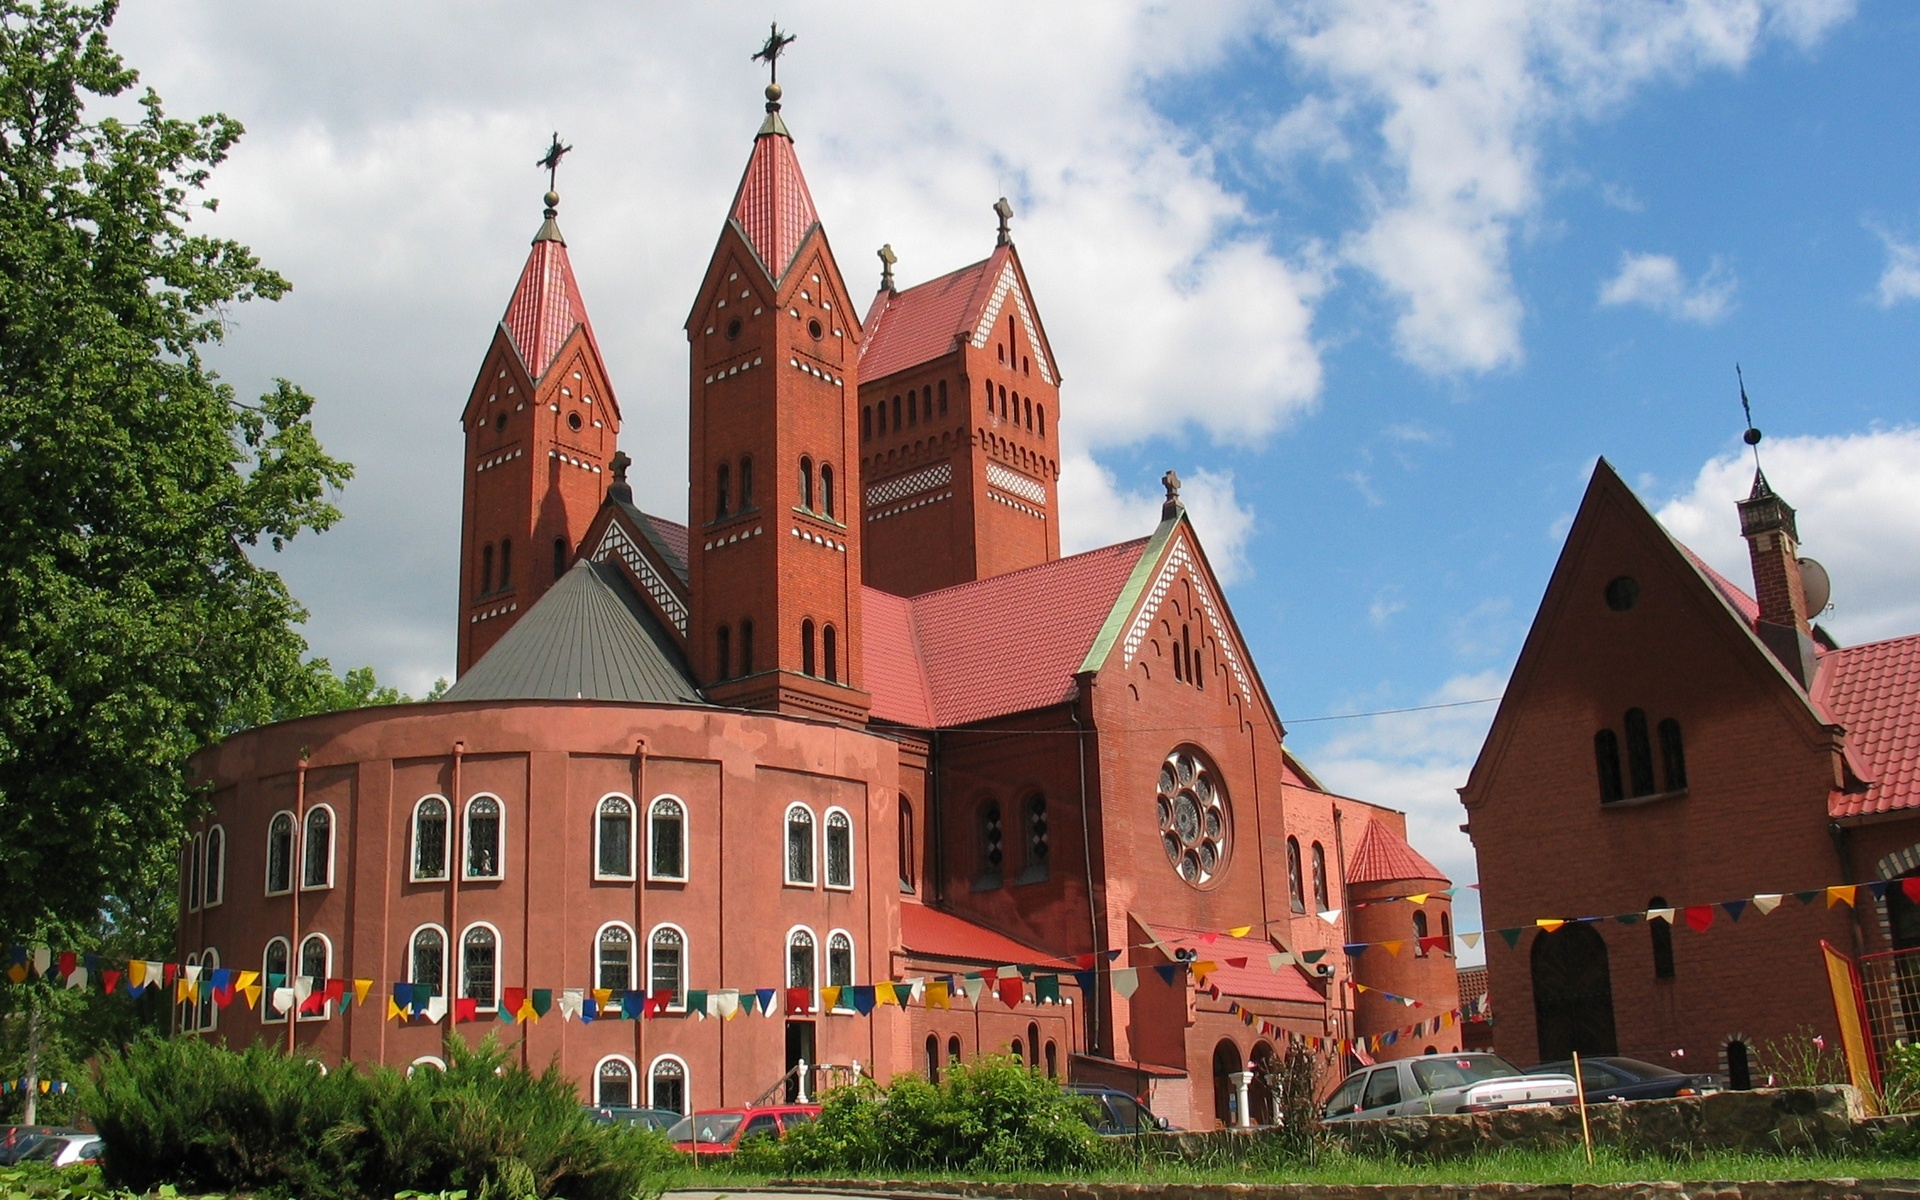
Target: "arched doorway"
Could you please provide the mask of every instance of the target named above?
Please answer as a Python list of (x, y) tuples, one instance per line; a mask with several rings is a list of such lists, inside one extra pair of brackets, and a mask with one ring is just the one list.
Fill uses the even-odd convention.
[(1553, 932), (1541, 931), (1531, 947), (1531, 969), (1540, 1057), (1543, 1062), (1564, 1059), (1576, 1051), (1585, 1054), (1615, 1054), (1617, 1049), (1607, 950), (1603, 937), (1588, 923), (1570, 923)]
[(1235, 1123), (1234, 1104), (1236, 1092), (1230, 1076), (1242, 1070), (1238, 1047), (1231, 1040), (1223, 1040), (1216, 1045), (1212, 1055), (1214, 1114), (1222, 1127), (1232, 1127)]
[(1259, 1041), (1249, 1055), (1254, 1077), (1250, 1086), (1250, 1106), (1253, 1123), (1263, 1125), (1273, 1125), (1278, 1123), (1278, 1107), (1271, 1083), (1279, 1071), (1279, 1062), (1273, 1047), (1267, 1041)]

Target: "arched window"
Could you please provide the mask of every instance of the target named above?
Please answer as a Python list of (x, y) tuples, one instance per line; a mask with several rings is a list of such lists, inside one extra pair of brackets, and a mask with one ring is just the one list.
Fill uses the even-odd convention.
[(947, 1061), (951, 1064), (962, 1062), (962, 1044), (960, 1038), (956, 1035), (949, 1038), (947, 1046)]
[(980, 809), (980, 840), (979, 847), (980, 861), (975, 887), (980, 888), (997, 887), (1001, 883), (1004, 858), (1004, 834), (1001, 809), (998, 801), (988, 800)]
[(811, 989), (816, 986), (816, 945), (812, 932), (804, 928), (794, 928), (788, 935), (787, 987), (792, 988), (802, 988)]
[(938, 397), (938, 413), (942, 416), (947, 415), (948, 409), (947, 380), (940, 380), (937, 385)]
[(1056, 1042), (1050, 1039), (1045, 1044), (1045, 1068), (1047, 1077), (1051, 1080), (1058, 1080), (1058, 1048)]
[(1658, 724), (1658, 731), (1664, 774), (1665, 790), (1669, 792), (1679, 791), (1688, 787), (1681, 727), (1675, 718), (1665, 718)]
[(804, 619), (801, 624), (802, 673), (808, 676), (816, 675), (814, 625), (811, 619)]
[(200, 957), (201, 973), (198, 989), (197, 1010), (195, 1026), (201, 1031), (210, 1031), (217, 1028), (219, 1010), (215, 1002), (214, 974), (220, 969), (219, 955), (215, 949), (207, 948)]
[(414, 809), (413, 831), (412, 879), (416, 881), (442, 880), (447, 876), (448, 824), (448, 809), (445, 800), (437, 796), (427, 796), (418, 801)]
[(261, 1020), (266, 1023), (277, 1023), (286, 1019), (287, 1010), (278, 1006), (275, 1000), (275, 992), (278, 988), (290, 986), (290, 951), (288, 939), (282, 937), (273, 937), (265, 944), (262, 960), (262, 978), (265, 985), (261, 1003)]
[(1631, 787), (1631, 795), (1637, 797), (1653, 794), (1656, 789), (1650, 737), (1646, 714), (1640, 708), (1631, 708), (1625, 715), (1625, 732), (1629, 780)]
[(825, 670), (824, 677), (828, 682), (838, 682), (837, 632), (833, 625), (827, 623), (822, 630), (822, 646)]
[(1624, 789), (1618, 738), (1612, 729), (1602, 729), (1594, 735), (1594, 747), (1601, 802), (1610, 803), (1624, 798)]
[(891, 424), (894, 431), (898, 432), (902, 427), (902, 401), (900, 395), (895, 395), (891, 400), (892, 414)]
[(872, 438), (872, 406), (862, 406), (861, 439), (864, 443)]
[(848, 889), (853, 888), (853, 834), (850, 816), (843, 810), (833, 808), (828, 810), (825, 821), (826, 887)]
[(799, 462), (800, 508), (810, 511), (814, 509), (814, 487), (813, 464), (810, 457), (802, 456)]
[(900, 889), (903, 893), (914, 894), (916, 889), (914, 818), (912, 804), (906, 795), (899, 796), (898, 821), (898, 852)]
[(1731, 1090), (1740, 1091), (1749, 1090), (1752, 1086), (1751, 1056), (1748, 1045), (1743, 1041), (1733, 1038), (1725, 1044), (1724, 1050), (1727, 1066), (1728, 1085)]
[(716, 470), (714, 517), (716, 521), (726, 518), (729, 514), (731, 490), (731, 469), (728, 463), (720, 463)]
[(1316, 912), (1326, 912), (1329, 908), (1326, 856), (1322, 844), (1316, 841), (1311, 845), (1311, 862), (1313, 895)]
[(416, 1058), (407, 1066), (406, 1076), (410, 1078), (420, 1071), (430, 1069), (444, 1072), (447, 1067), (443, 1059), (433, 1055), (424, 1055)]
[(854, 950), (850, 935), (841, 931), (835, 931), (829, 935), (826, 980), (827, 986), (843, 988), (843, 992), (836, 1004), (836, 1011), (846, 1011), (853, 1007), (845, 989), (852, 989), (854, 974)]
[(1004, 421), (1009, 419), (1007, 390), (1003, 385), (998, 388), (999, 411), (998, 415)]
[(835, 495), (833, 470), (830, 464), (822, 463), (819, 469), (819, 487), (821, 506), (824, 515), (831, 519), (835, 517)]
[(331, 887), (333, 880), (333, 813), (327, 805), (319, 805), (308, 812), (305, 822), (302, 887), (306, 889), (321, 889)]
[(985, 411), (990, 418), (994, 412), (994, 386), (991, 381), (986, 381), (984, 385), (985, 389)]
[[(1656, 917), (1649, 915), (1648, 922), (1655, 979), (1673, 979), (1675, 975), (1671, 920), (1665, 917)], [(1655, 896), (1648, 903), (1649, 910), (1668, 908), (1665, 897)]]
[(565, 574), (567, 568), (569, 555), (567, 541), (563, 538), (556, 537), (552, 542), (553, 564), (553, 577), (556, 581)]
[[(315, 993), (323, 991), (330, 975), (331, 961), (331, 945), (325, 935), (315, 933), (308, 936), (301, 944), (299, 959), (299, 976), (309, 980)], [(302, 1019), (330, 1017), (330, 1004), (319, 1004), (314, 1011), (303, 1012), (299, 1014)]]
[[(183, 1033), (193, 1032), (197, 1016), (197, 1009), (193, 997), (176, 1000), (174, 1016), (178, 1030)], [(199, 962), (198, 953), (189, 953), (186, 957), (183, 966), (190, 971), (197, 969)]]
[(739, 622), (739, 652), (740, 658), (739, 673), (742, 677), (754, 674), (754, 624), (752, 620), (744, 618)]
[(1027, 883), (1045, 880), (1049, 873), (1050, 844), (1046, 796), (1036, 793), (1027, 798), (1025, 805), (1026, 831), (1026, 853), (1021, 881)]
[(224, 895), (225, 838), (223, 826), (216, 825), (207, 830), (202, 878), (204, 907), (214, 907), (222, 903)]
[(732, 678), (731, 657), (731, 633), (728, 626), (723, 624), (717, 628), (715, 635), (716, 663), (716, 678), (720, 680)]
[(754, 507), (754, 482), (753, 461), (750, 456), (742, 456), (739, 466), (739, 503), (740, 511), (746, 511)]
[(687, 1103), (687, 1068), (685, 1062), (676, 1055), (662, 1055), (655, 1060), (650, 1069), (650, 1104), (655, 1109), (685, 1114), (689, 1111)]
[(410, 966), (408, 980), (416, 989), (427, 987), (429, 996), (445, 996), (446, 942), (444, 931), (436, 925), (426, 925), (417, 929), (412, 936), (410, 946)]
[(663, 995), (668, 996), (667, 1007), (676, 1011), (684, 1011), (686, 998), (685, 988), (686, 968), (686, 939), (683, 931), (673, 925), (662, 925), (655, 928), (649, 938), (649, 966), (648, 989), (650, 996), (656, 999)]
[(186, 883), (186, 906), (189, 911), (196, 911), (201, 907), (202, 887), (202, 872), (204, 860), (205, 840), (201, 835), (194, 835), (187, 842), (184, 848)]
[(1024, 412), (1025, 418), (1024, 423), (1027, 429), (1031, 431), (1034, 426), (1034, 410), (1031, 396), (1024, 399)]
[(595, 1101), (598, 1106), (608, 1108), (628, 1108), (634, 1106), (634, 1069), (631, 1062), (620, 1056), (610, 1056), (599, 1063), (595, 1072)]
[(1037, 431), (1039, 435), (1044, 436), (1046, 431), (1046, 422), (1044, 405), (1036, 405)]
[(1027, 1046), (1030, 1059), (1029, 1065), (1030, 1069), (1038, 1070), (1040, 1066), (1039, 1057), (1040, 1041), (1038, 1023), (1030, 1023), (1027, 1030)]
[(938, 1085), (940, 1078), (940, 1045), (938, 1035), (928, 1034), (925, 1043), (924, 1073), (928, 1083)]
[(910, 427), (918, 424), (919, 414), (919, 398), (918, 391), (910, 388), (906, 397), (906, 406), (907, 422)]
[(933, 418), (933, 387), (929, 385), (921, 390), (921, 409), (923, 419), (930, 423)]
[(633, 850), (634, 807), (627, 797), (615, 793), (602, 798), (597, 807), (595, 834), (596, 840), (595, 877), (599, 879), (631, 879), (634, 873)]
[(1448, 957), (1452, 957), (1454, 952), (1453, 941), (1453, 929), (1450, 914), (1444, 911), (1440, 914), (1442, 937), (1444, 942), (1443, 951)]
[(649, 812), (649, 879), (684, 882), (688, 876), (686, 860), (686, 812), (681, 803), (673, 797), (659, 797), (653, 803)]
[(633, 934), (629, 927), (619, 922), (611, 922), (601, 927), (596, 936), (595, 945), (595, 979), (597, 988), (625, 992), (633, 987)]
[(292, 867), (294, 851), (294, 816), (284, 811), (274, 815), (269, 824), (265, 891), (269, 895), (283, 894), (292, 891)]
[(502, 807), (496, 798), (482, 794), (468, 803), (466, 819), (466, 860), (465, 877), (469, 879), (495, 879), (503, 876), (502, 847)]
[(461, 997), (475, 1000), (477, 1010), (494, 1011), (498, 1008), (499, 935), (490, 925), (476, 924), (468, 928), (462, 938), (461, 979)]
[(1017, 1064), (1024, 1065), (1025, 1057), (1022, 1039), (1016, 1037), (1012, 1041), (1010, 1047), (1011, 1056)]
[(500, 546), (500, 588), (505, 589), (512, 586), (512, 543), (510, 539), (503, 539)]
[(786, 835), (785, 882), (791, 885), (812, 886), (814, 882), (814, 820), (811, 810), (800, 804), (792, 804), (785, 813)]
[(483, 547), (480, 589), (480, 594), (485, 595), (492, 591), (494, 549), (490, 543)]
[(1290, 906), (1293, 913), (1304, 913), (1306, 909), (1300, 846), (1296, 837), (1289, 836), (1287, 840), (1287, 872)]
[(1413, 913), (1412, 920), (1415, 953), (1416, 957), (1424, 957), (1428, 951), (1424, 943), (1429, 935), (1429, 924), (1427, 916), (1424, 911), (1417, 910)]

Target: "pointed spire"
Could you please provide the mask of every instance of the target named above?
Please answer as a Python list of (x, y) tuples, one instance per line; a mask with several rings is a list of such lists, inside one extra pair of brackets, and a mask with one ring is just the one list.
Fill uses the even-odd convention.
[(549, 189), (545, 196), (544, 220), (532, 242), (532, 248), (502, 321), (533, 380), (542, 377), (575, 327), (589, 323), (571, 267), (565, 241), (556, 222), (558, 193)]
[(804, 238), (820, 220), (799, 166), (790, 134), (779, 116), (779, 84), (767, 86), (767, 117), (756, 137), (754, 147), (730, 212), (730, 220), (738, 227), (775, 281), (783, 278)]

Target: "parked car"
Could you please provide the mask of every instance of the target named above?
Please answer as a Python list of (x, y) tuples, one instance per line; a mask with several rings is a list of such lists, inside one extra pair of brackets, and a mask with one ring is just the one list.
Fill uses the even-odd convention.
[(683, 1119), (680, 1112), (664, 1109), (611, 1106), (587, 1106), (587, 1112), (595, 1120), (604, 1124), (621, 1124), (662, 1131), (668, 1130)]
[(1323, 1113), (1324, 1121), (1362, 1120), (1396, 1116), (1482, 1112), (1573, 1103), (1577, 1094), (1573, 1078), (1566, 1073), (1524, 1074), (1496, 1054), (1461, 1053), (1448, 1055), (1430, 1055), (1388, 1063), (1354, 1072), (1335, 1090)]
[(0, 1128), (0, 1166), (12, 1166), (31, 1146), (50, 1135), (76, 1134), (82, 1131), (73, 1128), (44, 1125), (10, 1125)]
[[(1716, 1076), (1683, 1073), (1664, 1066), (1619, 1056), (1602, 1056), (1581, 1059), (1581, 1080), (1588, 1103), (1693, 1096), (1724, 1090)], [(1572, 1073), (1571, 1059), (1532, 1067), (1534, 1073)]]
[(776, 1105), (757, 1108), (734, 1108), (701, 1111), (679, 1119), (667, 1132), (678, 1150), (704, 1155), (732, 1155), (746, 1138), (757, 1136), (780, 1137), (800, 1125), (814, 1120), (822, 1110), (816, 1105)]
[(96, 1164), (102, 1161), (104, 1154), (104, 1141), (95, 1133), (62, 1133), (44, 1134), (18, 1157), (18, 1163), (37, 1162), (62, 1167), (83, 1164)]
[(1096, 1133), (1111, 1136), (1170, 1130), (1174, 1128), (1166, 1118), (1156, 1116), (1133, 1096), (1117, 1089), (1087, 1084), (1067, 1085), (1067, 1092), (1093, 1100), (1097, 1106), (1092, 1118)]

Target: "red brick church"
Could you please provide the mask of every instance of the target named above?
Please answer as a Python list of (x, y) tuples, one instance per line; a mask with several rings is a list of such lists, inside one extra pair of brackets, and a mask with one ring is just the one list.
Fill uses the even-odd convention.
[[(185, 962), (266, 975), (262, 1005), (185, 1005), (183, 1030), (306, 1046), (326, 1060), (433, 1061), (448, 1033), (520, 1037), (530, 1063), (555, 1059), (598, 1101), (685, 1109), (754, 1102), (807, 1062), (815, 1084), (857, 1069), (882, 1079), (1005, 1052), (1056, 1078), (1117, 1083), (1185, 1127), (1263, 1114), (1267, 1101), (1231, 1081), (1290, 1034), (1351, 1040), (1433, 1020), (1382, 1054), (1458, 1047), (1448, 881), (1406, 843), (1404, 814), (1329, 793), (1283, 746), (1284, 731), (1170, 474), (1161, 523), (1134, 540), (1061, 558), (1057, 491), (1063, 375), (1000, 203), (998, 237), (985, 259), (908, 289), (896, 286), (889, 249), (878, 292), (860, 313), (803, 177), (775, 88), (688, 316), (689, 491), (684, 523), (637, 509), (618, 440), (624, 420), (548, 193), (545, 218), (465, 404), (458, 680), (441, 702), (333, 713), (248, 731), (203, 752), (196, 762), (215, 799), (187, 852), (180, 938)], [(1352, 975), (1343, 943), (1405, 940), (1405, 953), (1369, 952)], [(373, 980), (371, 1001), (352, 1004), (353, 980)]]

